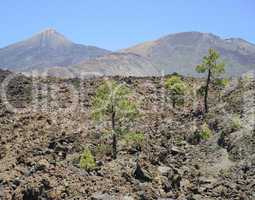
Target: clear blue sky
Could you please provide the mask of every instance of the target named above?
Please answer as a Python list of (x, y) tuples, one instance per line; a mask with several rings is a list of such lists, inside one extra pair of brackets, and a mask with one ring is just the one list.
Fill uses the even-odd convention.
[(53, 27), (75, 42), (92, 45), (114, 50), (130, 46), (140, 42), (155, 39), (173, 32), (192, 31), (211, 32), (224, 37), (241, 37), (251, 42), (255, 43), (255, 0), (0, 0), (0, 47), (22, 40), (48, 27)]

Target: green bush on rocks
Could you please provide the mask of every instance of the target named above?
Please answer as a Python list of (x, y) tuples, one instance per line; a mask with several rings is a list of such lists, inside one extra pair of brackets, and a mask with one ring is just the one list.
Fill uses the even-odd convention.
[(94, 169), (95, 169), (96, 165), (96, 163), (94, 157), (91, 152), (90, 149), (86, 148), (82, 154), (81, 156), (79, 165), (81, 166), (79, 167), (88, 171), (90, 171)]
[(212, 132), (206, 123), (202, 125), (201, 130), (199, 133), (201, 137), (202, 138), (200, 139), (207, 140), (211, 137), (212, 133)]
[(241, 122), (241, 120), (239, 116), (238, 115), (234, 115), (230, 120), (229, 125), (232, 131), (235, 131), (241, 128), (242, 127)]
[(143, 142), (144, 138), (144, 134), (140, 132), (130, 132), (126, 134), (123, 139), (124, 139), (124, 141), (128, 144), (132, 144), (139, 145)]

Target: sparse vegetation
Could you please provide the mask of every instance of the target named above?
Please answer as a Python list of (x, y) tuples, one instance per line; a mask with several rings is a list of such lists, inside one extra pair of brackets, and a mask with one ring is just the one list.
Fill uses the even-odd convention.
[(225, 88), (229, 83), (230, 82), (229, 79), (225, 79), (227, 78), (223, 79), (216, 79), (215, 82), (216, 85), (221, 88)]
[(211, 82), (213, 78), (215, 78), (225, 72), (224, 66), (226, 65), (223, 62), (219, 63), (218, 60), (220, 58), (220, 54), (216, 51), (214, 49), (210, 48), (208, 52), (208, 55), (203, 57), (203, 61), (202, 64), (201, 64), (196, 67), (196, 71), (199, 73), (207, 73), (207, 77), (206, 84), (204, 90), (204, 104), (205, 112), (208, 112), (209, 108), (208, 107), (208, 97), (209, 87)]
[(125, 135), (123, 139), (124, 139), (124, 140), (127, 144), (131, 144), (140, 145), (144, 140), (144, 134), (140, 132), (131, 132), (126, 134)]
[(186, 88), (184, 81), (182, 81), (180, 76), (174, 75), (170, 77), (165, 81), (165, 86), (166, 88), (169, 92), (171, 96), (170, 97), (172, 101), (172, 105), (174, 109), (176, 106), (176, 104), (182, 104), (184, 101), (184, 96)]
[(234, 115), (229, 121), (229, 125), (232, 131), (235, 131), (241, 128), (242, 127), (241, 122), (241, 120), (239, 116), (238, 115)]
[(215, 79), (214, 83), (218, 91), (218, 95), (219, 103), (222, 99), (222, 92), (229, 84), (230, 80), (226, 78), (217, 78), (219, 79)]
[(117, 82), (113, 81), (106, 81), (97, 89), (96, 94), (92, 101), (92, 116), (95, 121), (101, 122), (104, 120), (110, 121), (112, 126), (110, 126), (112, 133), (112, 155), (113, 159), (117, 159), (117, 136), (123, 133), (126, 133), (130, 127), (130, 126), (139, 113), (135, 103), (131, 98), (131, 93), (130, 89), (126, 86), (122, 84), (118, 84)]
[(207, 140), (212, 136), (212, 132), (210, 128), (208, 127), (207, 123), (204, 123), (200, 128), (196, 129), (194, 133), (193, 134), (189, 136), (188, 141), (190, 144), (194, 145), (198, 145), (203, 140)]
[(89, 148), (86, 148), (83, 152), (81, 156), (79, 165), (81, 166), (79, 167), (88, 171), (90, 171), (94, 169), (95, 169), (96, 165), (96, 163), (94, 157), (91, 152)]
[(212, 136), (212, 132), (206, 123), (205, 122), (202, 126), (200, 131), (199, 134), (201, 137), (201, 139), (206, 140), (207, 140)]
[[(217, 99), (219, 91), (224, 89), (215, 84), (216, 79), (212, 80), (210, 90), (210, 105), (216, 106), (205, 115), (198, 115), (196, 110), (197, 100), (195, 92), (189, 92), (189, 88), (197, 89), (203, 85), (200, 78), (184, 77), (178, 76), (187, 86), (184, 93), (185, 107), (176, 110), (164, 109), (164, 100), (161, 95), (162, 83), (167, 77), (148, 77), (144, 78), (128, 77), (111, 77), (110, 84), (103, 81), (102, 77), (92, 78), (83, 83), (83, 97), (79, 99), (86, 112), (80, 112), (76, 109), (69, 109), (64, 112), (56, 111), (53, 97), (49, 99), (50, 109), (36, 112), (12, 113), (7, 111), (3, 104), (0, 104), (1, 139), (0, 154), (0, 174), (3, 183), (1, 188), (9, 199), (13, 198), (30, 199), (67, 199), (118, 198), (125, 199), (124, 194), (130, 191), (129, 196), (134, 199), (178, 198), (181, 193), (183, 198), (216, 199), (233, 199), (241, 197), (239, 190), (240, 182), (243, 194), (252, 199), (251, 183), (254, 178), (254, 171), (252, 167), (254, 151), (254, 132), (251, 128), (254, 122), (252, 113), (255, 85), (253, 80), (237, 84), (231, 82), (223, 97), (225, 103), (218, 103)], [(71, 80), (58, 80), (52, 78), (46, 81), (61, 87), (52, 87), (52, 92), (65, 103), (69, 101), (69, 95), (68, 84), (75, 83)], [(118, 141), (118, 157), (113, 161), (113, 133)], [(140, 114), (135, 99), (144, 100), (139, 106)], [(24, 171), (21, 182), (15, 177)], [(15, 96), (20, 93), (14, 81)], [(40, 93), (45, 94), (47, 87), (41, 87)], [(204, 190), (198, 193), (197, 182)], [(223, 183), (218, 187), (211, 187), (216, 182)], [(43, 106), (44, 101), (39, 101), (39, 106)], [(128, 85), (119, 85), (124, 81)], [(222, 190), (226, 196), (222, 198)], [(134, 88), (135, 94), (130, 89)], [(136, 186), (143, 184), (141, 188)], [(189, 99), (193, 100), (191, 105)]]

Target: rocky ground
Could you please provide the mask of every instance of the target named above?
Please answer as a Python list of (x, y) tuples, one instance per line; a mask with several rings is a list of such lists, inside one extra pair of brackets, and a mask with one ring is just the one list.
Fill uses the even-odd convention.
[[(5, 102), (1, 99), (0, 112), (0, 199), (7, 200), (48, 200), (63, 199), (73, 200), (84, 199), (103, 200), (114, 199), (119, 200), (179, 199), (195, 200), (218, 199), (235, 199), (250, 200), (255, 199), (255, 142), (254, 119), (254, 80), (245, 78), (237, 81), (233, 80), (225, 91), (220, 94), (218, 88), (211, 88), (210, 97), (210, 113), (202, 115), (199, 111), (200, 98), (196, 99), (191, 91), (204, 83), (202, 79), (184, 78), (189, 85), (190, 91), (186, 98), (185, 104), (173, 110), (164, 89), (164, 78), (127, 78), (113, 77), (119, 82), (127, 84), (134, 92), (137, 101), (142, 114), (135, 123), (133, 129), (143, 132), (146, 138), (140, 145), (130, 145), (120, 140), (118, 144), (118, 156), (117, 160), (112, 160), (109, 149), (100, 150), (96, 147), (100, 144), (109, 144), (111, 138), (107, 137), (103, 128), (92, 121), (90, 116), (91, 100), (103, 78), (95, 78), (80, 82), (79, 80), (41, 79), (33, 80), (38, 84), (34, 86), (30, 78), (17, 77), (8, 86), (7, 98), (20, 112), (8, 109)], [(79, 159), (84, 147), (89, 147), (96, 158), (97, 165), (96, 169), (88, 172), (79, 167)], [(209, 139), (201, 140), (196, 137), (196, 132), (206, 121), (213, 133)], [(241, 126), (235, 127), (231, 125), (231, 120), (234, 115), (240, 116)], [(0, 82), (10, 73), (1, 71)], [(35, 101), (31, 95), (35, 95), (35, 91), (39, 92)]]

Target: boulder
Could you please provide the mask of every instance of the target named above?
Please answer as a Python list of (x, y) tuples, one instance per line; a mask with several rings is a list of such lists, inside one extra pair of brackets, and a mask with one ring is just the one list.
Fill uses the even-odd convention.
[(136, 180), (137, 179), (142, 182), (151, 182), (153, 178), (151, 176), (149, 172), (141, 168), (140, 164), (138, 163), (137, 162), (136, 168), (134, 172), (134, 176)]

